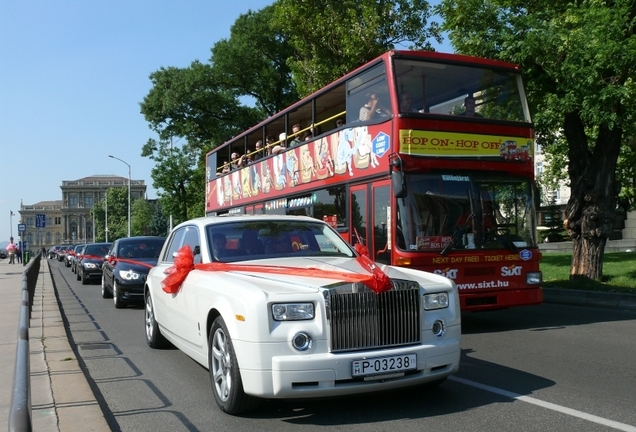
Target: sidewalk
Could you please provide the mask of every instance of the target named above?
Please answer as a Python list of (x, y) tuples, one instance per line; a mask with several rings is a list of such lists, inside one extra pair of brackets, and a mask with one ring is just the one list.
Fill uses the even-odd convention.
[[(68, 340), (55, 294), (47, 260), (42, 260), (35, 293), (29, 332), (32, 420), (32, 429), (37, 432), (110, 431), (101, 409), (78, 363)], [(25, 268), (22, 264), (9, 265), (7, 260), (0, 260), (0, 288), (4, 293), (1, 309), (0, 326), (0, 367), (2, 371), (0, 375), (0, 425), (8, 425), (11, 406), (21, 295), (22, 274)]]

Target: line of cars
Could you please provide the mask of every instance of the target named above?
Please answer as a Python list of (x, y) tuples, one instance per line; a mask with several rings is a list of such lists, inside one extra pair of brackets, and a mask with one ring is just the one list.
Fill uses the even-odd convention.
[(113, 298), (114, 308), (123, 308), (129, 305), (144, 305), (143, 289), (147, 274), (156, 263), (165, 238), (152, 236), (139, 236), (119, 239), (111, 243), (91, 243), (87, 244), (54, 246), (49, 252), (49, 258), (64, 262), (65, 267), (69, 267), (79, 281), (86, 285), (94, 281), (101, 281), (101, 294), (103, 298)]
[[(146, 343), (152, 349), (172, 344), (209, 370), (214, 399), (221, 410), (234, 415), (256, 409), (262, 400), (325, 397), (390, 390), (410, 386), (439, 384), (458, 369), (460, 357), (461, 319), (457, 287), (453, 281), (442, 276), (406, 268), (374, 263), (363, 245), (350, 246), (328, 223), (308, 217), (262, 215), (248, 217), (240, 216), (206, 217), (187, 221), (175, 227), (166, 239), (154, 237), (135, 237), (116, 240), (101, 259), (101, 293), (104, 298), (112, 297), (115, 308), (143, 302)], [(87, 256), (91, 256), (88, 246), (74, 250), (75, 272), (86, 272)]]

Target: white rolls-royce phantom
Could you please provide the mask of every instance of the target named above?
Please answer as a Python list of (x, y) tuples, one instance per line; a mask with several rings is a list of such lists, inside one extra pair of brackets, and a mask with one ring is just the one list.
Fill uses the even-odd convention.
[(254, 409), (262, 398), (311, 398), (379, 391), (442, 381), (458, 369), (460, 354), (460, 314), (457, 288), (452, 281), (441, 276), (405, 268), (375, 264), (364, 252), (364, 247), (352, 248), (329, 225), (313, 218), (294, 216), (224, 216), (194, 219), (178, 225), (167, 238), (157, 264), (149, 273), (144, 289), (146, 338), (149, 346), (156, 349), (170, 342), (209, 370), (215, 401), (224, 412), (235, 414)]

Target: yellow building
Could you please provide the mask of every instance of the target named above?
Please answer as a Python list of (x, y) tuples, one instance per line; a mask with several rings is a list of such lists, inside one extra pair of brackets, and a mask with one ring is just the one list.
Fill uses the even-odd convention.
[[(63, 181), (61, 186), (62, 194), (62, 200), (44, 201), (31, 205), (20, 205), (20, 218), (22, 223), (26, 224), (26, 230), (22, 235), (22, 240), (27, 242), (27, 248), (31, 250), (37, 250), (44, 246), (47, 250), (54, 245), (93, 242), (93, 222), (90, 212), (94, 204), (104, 200), (107, 189), (114, 188), (128, 187), (128, 179), (123, 177), (110, 175), (96, 175), (72, 181)], [(131, 180), (131, 200), (145, 197), (146, 187), (144, 180)], [(38, 217), (43, 218), (44, 222), (44, 228), (38, 227)]]

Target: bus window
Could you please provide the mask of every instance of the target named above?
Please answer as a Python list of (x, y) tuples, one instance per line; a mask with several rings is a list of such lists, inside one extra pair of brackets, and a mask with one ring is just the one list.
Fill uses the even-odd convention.
[(464, 66), (405, 59), (394, 59), (394, 65), (396, 78), (397, 92), (400, 99), (400, 109), (401, 113), (424, 113), (452, 115), (466, 115), (465, 99), (475, 99), (475, 111), (480, 117), (501, 120), (531, 122), (523, 101), (523, 89), (517, 74), (480, 67)]
[[(347, 116), (346, 120), (347, 124), (363, 121), (375, 121), (389, 117), (391, 106), (384, 64), (380, 64), (348, 81), (347, 86), (347, 101), (346, 105)], [(363, 115), (363, 112), (371, 110), (370, 112)]]
[(337, 216), (337, 227), (340, 228), (345, 226), (346, 217), (345, 206), (345, 186), (336, 186), (316, 191), (314, 195), (315, 197), (314, 204), (313, 217), (314, 217), (322, 221), (324, 216)]

